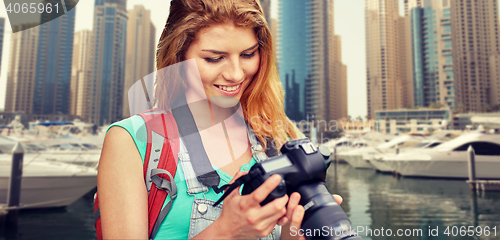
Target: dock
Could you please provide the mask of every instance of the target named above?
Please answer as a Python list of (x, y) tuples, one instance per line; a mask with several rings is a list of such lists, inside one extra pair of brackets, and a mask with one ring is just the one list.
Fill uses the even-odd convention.
[(475, 155), (475, 150), (470, 145), (467, 151), (468, 153), (469, 177), (469, 181), (468, 179), (467, 184), (468, 182), (472, 191), (500, 191), (500, 181), (498, 180), (480, 180), (476, 179)]
[(500, 181), (490, 180), (475, 180), (473, 181), (469, 180), (466, 182), (470, 184), (472, 189), (474, 189), (478, 191), (500, 191)]

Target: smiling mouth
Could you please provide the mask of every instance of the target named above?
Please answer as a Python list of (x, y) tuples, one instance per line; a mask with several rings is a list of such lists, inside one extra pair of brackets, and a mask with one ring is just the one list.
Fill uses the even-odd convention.
[(224, 91), (228, 92), (232, 92), (236, 91), (241, 87), (242, 83), (240, 83), (240, 84), (232, 86), (216, 85), (214, 84), (216, 87)]

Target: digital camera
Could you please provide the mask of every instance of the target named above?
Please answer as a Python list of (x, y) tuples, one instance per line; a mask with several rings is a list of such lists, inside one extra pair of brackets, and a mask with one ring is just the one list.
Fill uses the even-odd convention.
[(349, 219), (325, 186), (326, 171), (330, 163), (330, 151), (325, 147), (316, 148), (307, 138), (287, 142), (281, 149), (282, 155), (271, 158), (256, 164), (252, 167), (247, 175), (251, 177), (245, 182), (242, 190), (242, 194), (248, 194), (252, 192), (256, 189), (270, 177), (275, 174), (281, 175), (282, 181), (268, 196), (260, 205), (264, 205), (275, 199), (294, 192), (298, 192), (301, 196), (300, 204), (304, 207), (305, 213), (301, 227), (302, 235), (309, 239), (324, 239), (347, 240), (362, 239), (353, 232)]

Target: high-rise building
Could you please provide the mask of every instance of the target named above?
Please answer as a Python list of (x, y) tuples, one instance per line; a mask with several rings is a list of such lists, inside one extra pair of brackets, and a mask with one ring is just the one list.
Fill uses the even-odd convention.
[(347, 100), (347, 66), (341, 62), (341, 36), (335, 35), (332, 40), (330, 47), (330, 56), (330, 62), (334, 63), (333, 70), (334, 71), (330, 71), (329, 94), (329, 115), (328, 119), (333, 119), (337, 120), (341, 119), (345, 119), (348, 117)]
[[(68, 114), (70, 109), (70, 86), (74, 31), (75, 19), (75, 9), (74, 9), (59, 17), (55, 18), (58, 13), (55, 11), (41, 14), (41, 19), (54, 19), (39, 26), (35, 23), (14, 26), (13, 33), (19, 29), (27, 29), (11, 35), (10, 59), (7, 81), (7, 89), (5, 110), (8, 112), (23, 111), (28, 114)], [(45, 2), (50, 2), (53, 0), (45, 0)]]
[(343, 75), (336, 73), (343, 67), (338, 67), (339, 57), (339, 44), (335, 44), (333, 13), (333, 0), (295, 0), (291, 1), (279, 1), (279, 8), (279, 71), (280, 77), (285, 89), (285, 112), (293, 120), (314, 120), (329, 121), (332, 117), (342, 115), (331, 112), (334, 108), (331, 104), (343, 104), (347, 107), (347, 102), (330, 101), (331, 97), (337, 97), (335, 87), (336, 77)]
[(92, 30), (82, 30), (75, 33), (73, 49), (72, 71), (70, 93), (70, 114), (78, 116), (85, 116), (89, 115), (89, 112), (85, 112), (86, 108), (85, 107), (92, 103), (92, 98), (90, 98), (90, 90), (91, 86), (88, 83), (90, 75), (89, 61), (89, 57), (91, 50)]
[[(36, 65), (39, 31), (38, 27), (26, 27), (26, 30), (12, 33), (11, 38), (9, 58), (9, 66), (7, 76), (7, 82), (5, 104), (5, 112), (11, 112), (22, 111), (26, 113), (32, 113), (36, 71)], [(22, 27), (20, 24), (16, 27)]]
[(133, 85), (134, 82), (154, 72), (155, 54), (155, 33), (156, 29), (150, 18), (150, 11), (145, 9), (142, 5), (136, 6), (133, 9), (129, 10), (129, 16), (127, 28), (127, 46), (126, 57), (125, 80), (123, 99), (123, 117), (125, 118), (130, 116), (128, 97), (129, 88)]
[(271, 21), (271, 31), (272, 35), (273, 43), (276, 65), (278, 68), (279, 70), (279, 56), (278, 52), (279, 46), (279, 33), (278, 20), (274, 18), (272, 18)]
[(5, 25), (5, 18), (0, 18), (0, 67), (1, 65), (2, 60), (3, 44), (4, 33)]
[(424, 1), (416, 0), (405, 0), (405, 10), (410, 21), (409, 27), (411, 34), (411, 39), (413, 79), (413, 95), (414, 105), (425, 107), (438, 104), (444, 106), (448, 106), (453, 110), (455, 106), (455, 99), (452, 46), (450, 14), (450, 6), (448, 0), (428, 0)]
[(500, 108), (500, 52), (495, 52), (497, 53), (493, 53), (489, 56), (490, 66), (489, 64), (490, 74), (490, 107), (498, 109), (499, 106)]
[(84, 108), (87, 108), (83, 111), (90, 114), (82, 116), (85, 120), (98, 125), (105, 125), (122, 119), (124, 85), (125, 75), (125, 64), (128, 14), (126, 7), (126, 0), (95, 0), (94, 18), (91, 45), (91, 54), (89, 57), (89, 80), (85, 83), (90, 85), (90, 93), (88, 97), (93, 100)]
[(262, 9), (263, 9), (266, 20), (270, 28), (272, 29), (271, 20), (271, 0), (260, 0), (260, 2)]
[(365, 0), (365, 20), (366, 42), (367, 90), (367, 96), (368, 118), (374, 118), (376, 110), (386, 110), (395, 109), (407, 105), (411, 98), (406, 97), (407, 90), (404, 88), (407, 84), (407, 67), (406, 33), (404, 25), (406, 19), (399, 15), (399, 4), (398, 0)]
[[(56, 18), (60, 14), (55, 11), (50, 13), (46, 12), (41, 15), (42, 19), (46, 18), (51, 20), (43, 24), (38, 27), (39, 31), (36, 61), (36, 70), (33, 100), (33, 106), (32, 113), (37, 114), (69, 114), (70, 106), (70, 89), (73, 47), (76, 8), (65, 14)], [(53, 0), (45, 0), (54, 4), (59, 1)]]
[(453, 66), (455, 85), (455, 95), (457, 107), (464, 111), (477, 112), (484, 111), (489, 105), (494, 104), (491, 97), (497, 94), (490, 91), (496, 91), (491, 86), (497, 86), (499, 82), (493, 83), (489, 81), (496, 79), (492, 75), (492, 69), (490, 69), (490, 55), (500, 52), (498, 24), (498, 0), (450, 0), (451, 8), (451, 31), (453, 47)]

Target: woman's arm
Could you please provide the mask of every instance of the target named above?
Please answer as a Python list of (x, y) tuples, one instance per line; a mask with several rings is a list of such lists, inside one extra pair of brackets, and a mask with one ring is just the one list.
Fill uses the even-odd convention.
[(116, 126), (109, 129), (105, 138), (99, 164), (97, 179), (97, 183), (101, 217), (103, 239), (148, 239), (148, 203), (146, 187), (144, 183), (142, 159), (132, 138), (126, 130)]

